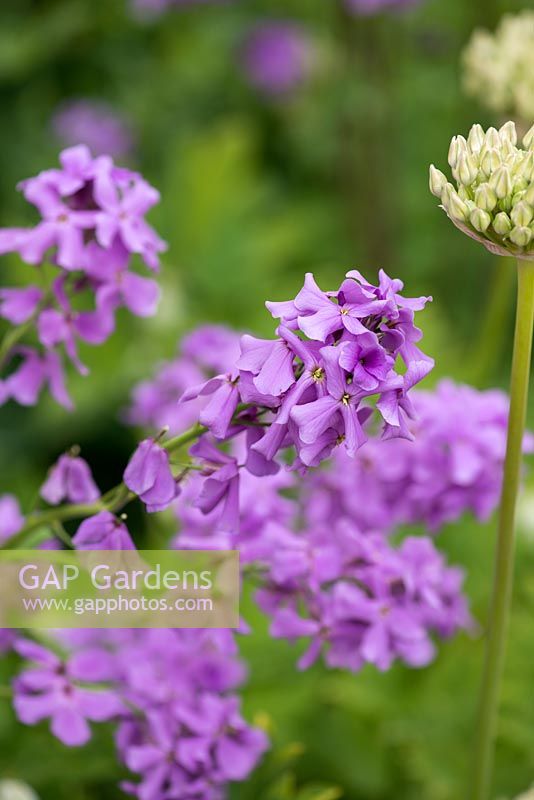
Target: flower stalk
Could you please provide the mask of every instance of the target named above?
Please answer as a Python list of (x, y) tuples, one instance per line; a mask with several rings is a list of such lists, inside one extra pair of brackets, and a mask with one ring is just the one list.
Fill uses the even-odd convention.
[(493, 586), (489, 617), (484, 669), (479, 704), (473, 772), (472, 790), (469, 795), (470, 800), (488, 800), (491, 786), (501, 682), (505, 656), (507, 631), (513, 584), (515, 522), (522, 458), (522, 446), (525, 427), (530, 370), (534, 314), (534, 264), (518, 258), (517, 308), (512, 366), (507, 446), (498, 527)]
[[(90, 517), (103, 511), (116, 513), (137, 496), (130, 491), (124, 483), (120, 483), (93, 503), (69, 504), (37, 512), (29, 516), (23, 528), (4, 545), (3, 549), (15, 549), (23, 547), (29, 535), (38, 528), (48, 525), (54, 527), (58, 523), (80, 518)], [(168, 453), (172, 453), (189, 444), (196, 441), (206, 431), (203, 426), (196, 424), (186, 431), (160, 444)]]

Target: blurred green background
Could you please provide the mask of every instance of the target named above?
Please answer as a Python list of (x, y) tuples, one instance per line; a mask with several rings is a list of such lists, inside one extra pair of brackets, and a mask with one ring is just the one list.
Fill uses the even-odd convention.
[[(131, 161), (163, 194), (150, 219), (170, 245), (162, 272), (163, 302), (156, 318), (143, 321), (122, 313), (116, 334), (99, 349), (81, 349), (92, 376), (68, 378), (77, 409), (70, 415), (45, 398), (35, 410), (8, 405), (0, 410), (0, 489), (18, 494), (24, 508), (32, 503), (47, 466), (70, 444), (79, 443), (102, 488), (116, 483), (137, 436), (119, 421), (134, 383), (152, 374), (156, 363), (173, 356), (181, 333), (202, 322), (215, 320), (267, 335), (273, 326), (263, 301), (293, 297), (310, 269), (324, 288), (334, 288), (348, 268), (357, 267), (373, 280), (379, 267), (405, 281), (408, 295), (432, 294), (435, 302), (421, 317), (425, 350), (437, 359), (431, 382), (446, 374), (482, 386), (506, 384), (513, 303), (512, 271), (499, 275), (493, 257), (450, 225), (426, 187), (429, 162), (444, 167), (450, 138), (477, 121), (485, 125), (502, 123), (461, 93), (460, 53), (475, 26), (494, 26), (504, 12), (532, 6), (524, 0), (426, 0), (409, 12), (350, 18), (338, 0), (245, 0), (172, 11), (144, 24), (129, 12), (128, 0), (0, 0), (0, 221), (3, 227), (33, 222), (35, 218), (14, 187), (19, 180), (55, 163), (60, 146), (51, 129), (50, 119), (62, 101), (80, 97), (106, 100), (129, 120), (138, 141)], [(268, 639), (265, 622), (245, 603), (256, 632), (243, 640), (242, 649), (251, 666), (245, 698), (247, 712), (269, 726), (275, 748), (249, 784), (235, 788), (232, 798), (268, 800), (455, 800), (462, 796), (481, 655), (480, 641), (465, 636), (442, 646), (436, 664), (421, 673), (399, 667), (382, 676), (369, 669), (356, 676), (315, 668), (303, 675), (295, 671), (296, 654), (286, 644)], [(43, 798), (86, 800), (120, 797), (110, 734), (104, 730), (84, 751), (67, 750), (44, 731), (16, 726), (7, 701), (0, 700), (0, 771), (30, 782)], [(518, 579), (499, 740), (497, 784), (503, 797), (511, 797), (534, 780), (534, 547), (525, 513), (518, 562)], [(248, 85), (236, 53), (250, 25), (271, 18), (297, 20), (315, 41), (318, 62), (311, 78), (287, 100), (268, 99)], [(493, 525), (479, 526), (468, 520), (441, 533), (440, 545), (469, 571), (467, 584), (476, 617), (483, 618), (491, 566)], [(2, 285), (28, 281), (32, 275), (16, 258), (2, 257)], [(487, 307), (498, 279), (497, 307), (488, 324)], [(138, 541), (149, 534), (133, 511)]]

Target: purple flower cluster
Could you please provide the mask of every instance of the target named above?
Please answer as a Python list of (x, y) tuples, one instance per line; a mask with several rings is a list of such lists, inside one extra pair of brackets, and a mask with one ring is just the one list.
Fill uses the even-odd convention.
[(103, 155), (108, 154), (115, 158), (123, 158), (131, 155), (134, 146), (132, 133), (128, 125), (113, 107), (104, 102), (94, 100), (85, 99), (70, 101), (60, 106), (52, 118), (52, 128), (58, 139), (66, 146), (73, 146), (84, 143), (95, 155)]
[[(115, 166), (110, 156), (92, 157), (87, 147), (81, 145), (63, 151), (60, 156), (60, 168), (47, 170), (19, 184), (24, 197), (37, 208), (42, 218), (34, 228), (0, 229), (0, 253), (17, 252), (24, 261), (37, 267), (40, 285), (0, 289), (0, 316), (17, 326), (34, 325), (39, 348), (15, 343), (7, 351), (8, 375), (0, 380), (0, 404), (12, 399), (23, 405), (34, 405), (46, 384), (55, 400), (69, 409), (72, 404), (65, 388), (62, 351), (82, 375), (88, 370), (77, 355), (78, 340), (97, 346), (111, 335), (115, 326), (115, 313), (121, 305), (140, 317), (155, 313), (159, 297), (159, 288), (156, 281), (140, 276), (129, 268), (132, 254), (139, 256), (152, 271), (159, 269), (158, 254), (165, 249), (165, 244), (145, 220), (145, 214), (159, 199), (159, 193), (137, 173)], [(43, 285), (46, 273), (40, 268), (46, 260), (59, 271), (49, 285)], [(90, 310), (81, 310), (88, 294), (95, 306)]]
[[(376, 527), (383, 531), (390, 531), (400, 524), (422, 524), (433, 533), (470, 511), (480, 520), (486, 520), (498, 505), (505, 453), (508, 412), (508, 397), (499, 390), (480, 391), (445, 379), (433, 391), (414, 391), (412, 395), (415, 417), (410, 426), (414, 437), (412, 441), (397, 439), (382, 443), (372, 439), (358, 452), (356, 459), (350, 459), (338, 448), (327, 469), (309, 474), (304, 487), (307, 507), (314, 517), (326, 523), (340, 515), (352, 518), (362, 528)], [(533, 452), (534, 441), (529, 434), (524, 440), (524, 452)]]
[(443, 557), (427, 537), (409, 537), (395, 549), (382, 534), (361, 533), (348, 518), (335, 525), (314, 525), (301, 534), (292, 533), (281, 527), (273, 527), (265, 552), (267, 567), (265, 586), (257, 594), (258, 603), (272, 618), (270, 631), (273, 636), (294, 640), (308, 637), (312, 643), (299, 661), (300, 668), (307, 668), (323, 652), (327, 666), (358, 671), (366, 662), (386, 671), (397, 658), (413, 668), (426, 665), (434, 658), (435, 652), (432, 636), (447, 637), (471, 624), (466, 602), (461, 593), (463, 574), (461, 570), (447, 566)]
[(283, 21), (273, 21), (259, 24), (249, 33), (241, 49), (241, 61), (245, 75), (250, 83), (259, 90), (270, 95), (286, 95), (299, 87), (310, 74), (314, 60), (314, 49), (310, 38), (303, 29), (293, 22)]
[[(285, 470), (273, 475), (257, 477), (244, 470), (241, 476), (239, 515), (229, 520), (204, 507), (208, 496), (201, 474), (189, 476), (175, 508), (180, 530), (174, 542), (177, 548), (239, 548), (243, 571), (253, 570), (262, 587), (255, 596), (260, 608), (271, 617), (271, 635), (291, 640), (311, 637), (311, 645), (298, 664), (306, 669), (322, 652), (327, 665), (358, 671), (366, 662), (387, 670), (396, 658), (411, 666), (425, 666), (435, 655), (434, 639), (447, 637), (471, 624), (462, 590), (462, 570), (448, 566), (429, 537), (406, 538), (400, 546), (394, 546), (388, 538), (389, 529), (380, 530), (377, 524), (388, 508), (378, 508), (378, 518), (359, 528), (349, 506), (340, 503), (336, 477), (349, 492), (339, 470), (324, 473), (332, 479), (321, 481), (322, 471), (310, 472), (301, 477)], [(357, 505), (367, 502), (356, 481), (351, 482)], [(245, 444), (237, 438), (233, 443), (238, 461)], [(341, 468), (353, 461), (344, 454)], [(362, 491), (374, 491), (371, 480)]]
[(90, 722), (115, 721), (118, 757), (139, 780), (123, 783), (122, 788), (142, 800), (222, 800), (228, 782), (245, 780), (269, 745), (263, 732), (248, 725), (241, 715), (236, 690), (245, 678), (244, 666), (238, 661), (233, 633), (222, 630), (157, 630), (67, 631), (58, 634), (58, 642), (68, 655), (63, 657), (27, 639), (18, 638), (14, 648), (28, 662), (14, 684), (14, 708), (20, 720), (29, 726), (48, 718), (52, 733), (69, 746), (84, 745), (91, 736)]
[[(182, 397), (182, 403), (195, 402), (199, 422), (208, 432), (189, 452), (205, 479), (198, 505), (207, 512), (219, 508), (222, 527), (230, 529), (238, 516), (238, 486), (241, 467), (258, 476), (276, 473), (280, 466), (277, 456), (282, 450), (293, 449), (297, 456), (294, 466), (306, 469), (326, 459), (337, 445), (341, 445), (352, 458), (367, 438), (363, 427), (375, 408), (383, 422), (383, 438), (411, 437), (408, 421), (413, 412), (408, 391), (432, 369), (433, 361), (422, 353), (416, 345), (422, 334), (414, 325), (414, 312), (424, 307), (428, 298), (407, 299), (401, 295), (402, 283), (381, 273), (379, 286), (368, 284), (360, 273), (352, 270), (336, 292), (322, 292), (310, 273), (294, 301), (266, 303), (273, 317), (280, 319), (277, 339), (265, 340), (246, 335), (241, 338), (241, 354), (231, 369), (187, 390)], [(217, 448), (244, 431), (246, 443), (241, 461)], [(395, 369), (398, 357), (405, 363), (403, 375)]]

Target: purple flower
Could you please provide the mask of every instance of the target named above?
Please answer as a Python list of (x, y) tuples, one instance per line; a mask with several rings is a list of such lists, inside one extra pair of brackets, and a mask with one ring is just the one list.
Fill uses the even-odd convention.
[(86, 145), (97, 155), (108, 154), (115, 158), (122, 158), (131, 154), (133, 147), (133, 140), (132, 133), (128, 125), (112, 106), (100, 101), (86, 99), (66, 102), (56, 112), (52, 120), (52, 127), (57, 137), (67, 146), (73, 146), (81, 143)]
[(3, 392), (0, 396), (0, 404), (12, 399), (24, 406), (34, 406), (37, 402), (42, 388), (47, 384), (54, 399), (67, 410), (71, 410), (73, 406), (65, 387), (63, 367), (59, 355), (52, 350), (41, 357), (35, 349), (20, 346), (17, 350), (12, 352), (11, 356), (21, 356), (22, 360), (18, 366), (3, 382)]
[(105, 721), (117, 716), (123, 711), (122, 704), (114, 692), (102, 690), (97, 691), (76, 685), (74, 681), (87, 679), (84, 673), (75, 668), (69, 661), (64, 662), (51, 651), (35, 643), (21, 639), (14, 645), (17, 652), (35, 665), (23, 671), (14, 683), (14, 706), (17, 716), (24, 724), (33, 725), (49, 717), (51, 732), (67, 746), (81, 746), (90, 739), (91, 733), (88, 721)]
[(160, 199), (159, 193), (139, 176), (131, 178), (129, 173), (118, 173), (110, 160), (96, 171), (94, 182), (94, 196), (99, 209), (95, 218), (96, 229), (95, 234), (97, 242), (104, 248), (110, 248), (117, 236), (129, 252), (140, 254), (151, 269), (155, 270), (159, 268), (158, 254), (166, 249), (165, 244), (145, 221), (144, 216)]
[(239, 528), (239, 471), (236, 459), (221, 452), (207, 437), (203, 436), (191, 449), (191, 455), (200, 460), (205, 478), (202, 486), (202, 490), (196, 502), (197, 507), (207, 514), (218, 508), (218, 529), (232, 532)]
[(313, 64), (314, 56), (311, 40), (304, 30), (292, 22), (279, 21), (281, 22), (266, 22), (258, 26), (250, 32), (242, 47), (241, 60), (248, 80), (254, 86), (267, 94), (280, 95), (294, 91), (309, 75)]
[(77, 549), (82, 550), (131, 550), (135, 548), (127, 528), (125, 524), (110, 512), (103, 511), (83, 521), (72, 539)]
[(17, 498), (12, 495), (4, 494), (0, 496), (0, 542), (4, 542), (19, 532), (24, 527), (24, 518), (21, 513), (19, 504)]
[(235, 371), (231, 373), (220, 375), (210, 379), (198, 386), (189, 389), (180, 397), (180, 402), (188, 402), (206, 396), (211, 396), (209, 402), (203, 406), (198, 417), (199, 422), (210, 429), (211, 433), (217, 438), (222, 439), (226, 437), (234, 414), (237, 408), (239, 400), (239, 393)]
[(310, 403), (294, 406), (291, 412), (291, 416), (298, 426), (300, 439), (306, 444), (312, 444), (329, 429), (334, 428), (337, 421), (342, 421), (342, 437), (349, 455), (353, 456), (366, 439), (359, 417), (359, 402), (362, 396), (361, 387), (350, 379), (340, 365), (340, 355), (344, 355), (340, 348), (326, 347), (321, 349), (321, 355), (325, 365), (327, 394)]
[(41, 497), (52, 505), (56, 505), (66, 500), (73, 503), (90, 503), (99, 499), (100, 493), (93, 479), (90, 468), (86, 461), (73, 453), (66, 453), (59, 458), (57, 462), (50, 470), (47, 478), (40, 491)]
[[(130, 269), (130, 256), (138, 253), (152, 270), (159, 266), (158, 255), (166, 246), (144, 219), (144, 214), (159, 200), (159, 194), (137, 173), (116, 167), (109, 156), (92, 157), (85, 144), (65, 149), (60, 155), (60, 167), (46, 170), (20, 184), (24, 197), (37, 208), (41, 219), (34, 228), (0, 230), (0, 253), (18, 252), (24, 261), (38, 266), (46, 259), (59, 271), (47, 296), (37, 286), (0, 289), (0, 315), (19, 326), (35, 317), (38, 339), (45, 351), (44, 355), (19, 345), (7, 352), (7, 364), (18, 355), (25, 357), (24, 363), (9, 376), (0, 380), (0, 403), (11, 398), (24, 405), (35, 405), (42, 387), (47, 384), (53, 397), (65, 407), (73, 407), (65, 388), (59, 350), (63, 346), (69, 358), (81, 374), (89, 372), (76, 355), (78, 339), (96, 345), (105, 341), (114, 331), (116, 310), (123, 305), (139, 317), (155, 314), (160, 290), (154, 281), (137, 274)], [(88, 293), (93, 303), (87, 302)]]
[(168, 507), (178, 494), (178, 486), (170, 468), (169, 454), (152, 439), (146, 439), (140, 443), (131, 458), (124, 473), (124, 481), (127, 487), (138, 496), (145, 504), (149, 513), (160, 511)]

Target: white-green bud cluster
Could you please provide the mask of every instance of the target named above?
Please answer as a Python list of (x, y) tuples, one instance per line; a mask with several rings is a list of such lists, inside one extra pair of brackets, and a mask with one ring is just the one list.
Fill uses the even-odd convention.
[(518, 120), (528, 121), (534, 119), (534, 10), (525, 10), (515, 15), (504, 15), (494, 33), (483, 29), (476, 30), (463, 53), (463, 82), (466, 92), (477, 99), (485, 106), (502, 114), (510, 115)]
[(453, 137), (449, 150), (448, 159), (455, 182), (450, 182), (443, 172), (430, 165), (430, 191), (441, 200), (442, 207), (456, 226), (473, 238), (483, 243), (491, 252), (534, 260), (534, 124), (522, 140), (523, 147), (517, 145), (517, 135), (515, 124), (509, 120), (500, 129), (490, 128), (486, 131), (478, 124), (473, 125), (467, 138), (461, 135)]

